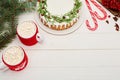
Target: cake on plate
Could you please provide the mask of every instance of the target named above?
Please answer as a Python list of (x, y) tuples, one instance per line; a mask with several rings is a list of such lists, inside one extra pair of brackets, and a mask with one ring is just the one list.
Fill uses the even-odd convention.
[(120, 17), (120, 0), (98, 0), (101, 4), (107, 8), (112, 14), (113, 12), (113, 15)]
[(40, 0), (39, 2), (38, 13), (39, 11), (39, 16), (40, 20), (42, 23), (43, 24), (47, 27), (53, 30), (58, 30), (58, 31), (67, 29), (73, 26), (78, 20), (80, 16), (80, 12), (82, 4), (80, 0), (68, 0), (70, 1), (66, 0), (59, 0), (61, 1), (57, 0)]

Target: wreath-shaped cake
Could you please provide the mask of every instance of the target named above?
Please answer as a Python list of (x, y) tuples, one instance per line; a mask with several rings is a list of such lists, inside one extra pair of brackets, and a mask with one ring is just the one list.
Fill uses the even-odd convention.
[[(67, 29), (71, 27), (76, 23), (79, 18), (80, 14), (80, 9), (82, 4), (80, 0), (69, 0), (72, 1), (74, 2), (72, 3), (73, 5), (72, 9), (67, 12), (63, 14), (58, 15), (56, 14), (52, 14), (48, 9), (49, 5), (48, 7), (48, 1), (50, 2), (50, 0), (44, 0), (40, 0), (39, 5), (39, 10), (38, 10), (40, 14), (40, 19), (43, 24), (48, 27), (54, 30), (63, 30)], [(54, 9), (55, 7), (55, 3), (53, 3)], [(68, 0), (68, 4), (65, 5), (68, 5), (69, 3), (69, 2)], [(63, 7), (61, 10), (62, 12)], [(70, 6), (65, 6), (68, 7)]]

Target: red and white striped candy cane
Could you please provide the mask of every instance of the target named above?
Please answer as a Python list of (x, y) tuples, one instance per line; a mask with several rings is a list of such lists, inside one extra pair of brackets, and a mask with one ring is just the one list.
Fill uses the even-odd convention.
[(90, 0), (103, 14), (103, 17), (102, 17), (95, 11), (94, 13), (96, 17), (100, 20), (105, 20), (107, 18), (107, 14), (105, 10), (97, 3), (96, 4), (95, 0)]
[(91, 15), (94, 22), (94, 27), (91, 27), (88, 20), (86, 20), (86, 24), (89, 30), (94, 31), (98, 28), (98, 24), (94, 13), (91, 7), (89, 2), (87, 1), (89, 0), (85, 0), (87, 6)]

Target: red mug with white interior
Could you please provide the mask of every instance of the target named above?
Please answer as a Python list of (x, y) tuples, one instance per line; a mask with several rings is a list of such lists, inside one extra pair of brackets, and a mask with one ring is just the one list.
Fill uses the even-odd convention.
[(24, 69), (27, 65), (28, 63), (28, 59), (27, 55), (24, 50), (24, 49), (18, 46), (12, 46), (8, 48), (3, 52), (2, 57), (2, 61), (0, 63), (0, 70), (4, 70), (9, 69), (13, 71), (20, 71)]
[(35, 22), (33, 21), (25, 21), (23, 22), (18, 24), (17, 29), (17, 34), (19, 38), (22, 43), (28, 46), (31, 46), (37, 43), (37, 42), (41, 42), (42, 41), (39, 33), (38, 28)]

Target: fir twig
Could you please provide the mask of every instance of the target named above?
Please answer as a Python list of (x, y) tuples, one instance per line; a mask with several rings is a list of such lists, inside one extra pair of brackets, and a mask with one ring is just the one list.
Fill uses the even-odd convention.
[(4, 47), (14, 39), (16, 35), (16, 23), (17, 25), (16, 17), (23, 12), (27, 11), (26, 10), (28, 11), (33, 10), (37, 0), (32, 0), (32, 2), (28, 0), (23, 0), (25, 1), (19, 0), (0, 0), (0, 49), (2, 49)]

